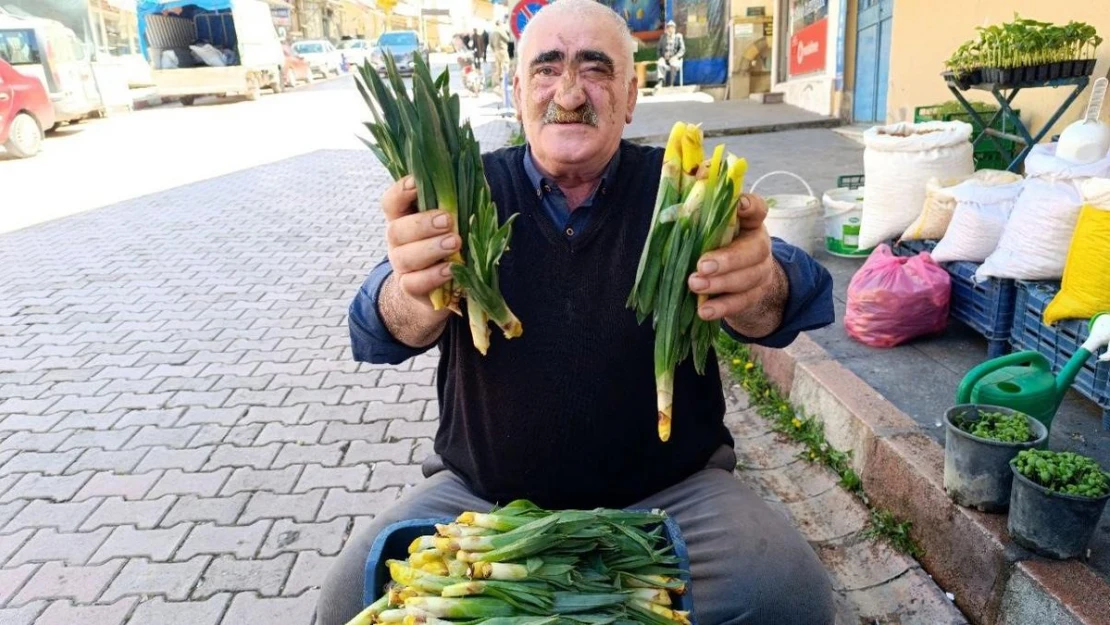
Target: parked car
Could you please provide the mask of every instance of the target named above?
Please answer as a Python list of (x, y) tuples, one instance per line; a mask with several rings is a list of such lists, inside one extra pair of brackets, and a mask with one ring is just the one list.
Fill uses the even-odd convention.
[(349, 64), (353, 66), (361, 66), (370, 58), (373, 46), (370, 42), (363, 39), (346, 39), (339, 42), (338, 48)]
[(429, 52), (420, 40), (417, 31), (405, 30), (407, 31), (393, 31), (382, 34), (379, 38), (372, 53), (371, 63), (381, 72), (385, 72), (384, 58), (386, 53), (392, 54), (400, 72), (404, 74), (411, 74), (414, 67), (414, 59), (417, 54), (421, 55), (426, 63), (429, 59)]
[(289, 45), (285, 44), (283, 48), (285, 59), (283, 67), (283, 79), (286, 87), (294, 87), (301, 82), (308, 83), (312, 83), (316, 80), (314, 74), (308, 62), (301, 56), (296, 53)]
[(339, 76), (342, 60), (341, 54), (329, 40), (304, 40), (296, 42), (292, 45), (292, 50), (307, 61), (312, 71), (324, 77), (330, 75)]
[(8, 13), (0, 13), (0, 58), (25, 76), (37, 79), (46, 90), (53, 107), (55, 122), (74, 122), (103, 113), (103, 101), (94, 76), (91, 62), (84, 46), (71, 29), (54, 20), (16, 16)]
[(45, 131), (53, 127), (56, 121), (54, 107), (43, 84), (39, 79), (25, 76), (4, 60), (0, 60), (0, 142), (10, 154), (18, 158), (26, 158), (34, 155), (40, 151)]

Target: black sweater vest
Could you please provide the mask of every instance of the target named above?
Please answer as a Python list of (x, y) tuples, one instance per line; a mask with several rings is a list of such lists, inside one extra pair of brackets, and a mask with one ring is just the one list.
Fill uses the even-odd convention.
[(733, 442), (723, 423), (724, 403), (719, 372), (712, 354), (704, 376), (697, 375), (689, 359), (676, 372), (672, 437), (668, 443), (658, 440), (651, 321), (638, 326), (634, 312), (625, 306), (649, 227), (664, 151), (622, 142), (619, 170), (604, 194), (597, 197), (590, 226), (571, 240), (546, 217), (523, 166), (523, 147), (507, 148), (483, 156), (485, 171), (502, 222), (516, 212), (510, 247), (500, 264), (501, 285), (506, 301), (523, 323), (523, 336), (506, 341), (495, 327), (488, 355), (483, 357), (474, 349), (466, 319), (453, 317), (440, 341), (441, 356), (437, 384), (442, 416), (434, 447), (448, 467), (461, 476), (477, 494), (498, 504), (525, 497), (547, 508), (625, 507), (702, 469), (715, 449)]

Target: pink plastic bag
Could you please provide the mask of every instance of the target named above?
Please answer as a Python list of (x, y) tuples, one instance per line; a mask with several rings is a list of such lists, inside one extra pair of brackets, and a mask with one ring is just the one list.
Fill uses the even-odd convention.
[(884, 244), (877, 247), (849, 283), (844, 324), (848, 334), (860, 342), (877, 347), (893, 347), (919, 336), (941, 332), (946, 328), (950, 297), (950, 276), (926, 251), (912, 257), (895, 257), (888, 245)]

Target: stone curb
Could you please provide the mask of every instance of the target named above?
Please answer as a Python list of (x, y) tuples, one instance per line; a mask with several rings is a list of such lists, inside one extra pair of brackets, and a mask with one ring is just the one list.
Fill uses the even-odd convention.
[(1077, 561), (1058, 562), (1041, 559), (1009, 540), (1005, 516), (986, 514), (960, 507), (949, 500), (943, 486), (943, 448), (920, 432), (920, 426), (803, 334), (786, 350), (752, 347), (769, 379), (799, 407), (824, 423), (826, 437), (835, 448), (853, 451), (853, 468), (860, 474), (865, 491), (875, 504), (913, 522), (913, 537), (926, 551), (921, 563), (943, 588), (954, 594), (957, 606), (978, 625), (1049, 623), (1060, 625), (1104, 625), (1110, 610), (1110, 584), (1085, 565)]
[[(834, 128), (843, 124), (842, 120), (835, 118), (825, 118), (816, 120), (783, 123), (709, 129), (704, 130), (704, 138), (706, 139), (722, 137), (769, 133), (793, 130)], [(665, 144), (669, 138), (668, 133), (635, 137), (623, 137), (628, 141), (639, 144)]]

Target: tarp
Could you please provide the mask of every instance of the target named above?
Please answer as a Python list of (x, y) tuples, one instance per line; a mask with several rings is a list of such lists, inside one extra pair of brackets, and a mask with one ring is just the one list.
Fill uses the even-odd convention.
[(624, 18), (633, 33), (654, 32), (662, 30), (664, 25), (664, 5), (660, 0), (604, 0), (606, 4)]
[(656, 37), (667, 21), (674, 19), (679, 33), (683, 34), (687, 51), (683, 66), (683, 80), (685, 84), (706, 84), (719, 85), (727, 82), (728, 68), (728, 39), (729, 3), (725, 0), (602, 0), (625, 19), (633, 33), (639, 33), (641, 37), (649, 33), (651, 38), (646, 40), (644, 45), (656, 46), (658, 41)]
[[(150, 60), (148, 50), (147, 16), (160, 13), (180, 11), (181, 16), (191, 18), (200, 13), (214, 13), (231, 11), (233, 0), (138, 0), (136, 8), (138, 16), (138, 30), (140, 49), (145, 58)], [(210, 41), (216, 38), (210, 33), (198, 32), (198, 38)], [(226, 24), (222, 24), (224, 30), (231, 28), (229, 17)], [(231, 42), (214, 41), (218, 44), (226, 44)]]
[(683, 34), (687, 51), (683, 66), (683, 79), (685, 84), (719, 85), (726, 83), (728, 78), (729, 20), (730, 3), (724, 0), (667, 0), (667, 19), (676, 21), (677, 31)]

